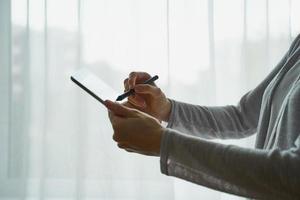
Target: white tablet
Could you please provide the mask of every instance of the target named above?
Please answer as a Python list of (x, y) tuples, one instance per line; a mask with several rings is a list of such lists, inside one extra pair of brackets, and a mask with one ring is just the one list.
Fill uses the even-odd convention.
[(94, 73), (87, 69), (83, 68), (74, 73), (71, 77), (71, 80), (88, 93), (104, 105), (104, 101), (108, 99), (109, 100), (115, 101), (118, 96), (118, 94), (115, 90), (102, 80), (95, 75)]

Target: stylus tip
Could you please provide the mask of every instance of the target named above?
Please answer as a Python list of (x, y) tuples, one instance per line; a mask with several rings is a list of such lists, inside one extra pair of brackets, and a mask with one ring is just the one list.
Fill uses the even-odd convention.
[(117, 101), (121, 101), (123, 99), (122, 96), (118, 96), (116, 100)]

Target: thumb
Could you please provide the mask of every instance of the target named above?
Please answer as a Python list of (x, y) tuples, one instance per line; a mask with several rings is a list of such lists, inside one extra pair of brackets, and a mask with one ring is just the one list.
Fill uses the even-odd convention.
[(105, 103), (105, 105), (107, 108), (108, 109), (116, 115), (126, 117), (134, 117), (136, 116), (135, 109), (132, 109), (125, 106), (121, 104), (113, 102), (109, 100), (106, 100)]
[(134, 89), (136, 93), (141, 94), (149, 94), (155, 97), (155, 96), (159, 95), (159, 94), (161, 91), (158, 87), (150, 85), (151, 84), (139, 84), (135, 86)]

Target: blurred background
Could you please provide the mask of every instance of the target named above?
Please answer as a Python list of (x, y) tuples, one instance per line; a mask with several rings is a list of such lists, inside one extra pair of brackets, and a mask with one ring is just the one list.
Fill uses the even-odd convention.
[[(146, 71), (153, 75), (158, 74), (161, 78), (156, 82), (170, 98), (200, 105), (218, 105), (237, 104), (241, 96), (256, 86), (278, 62), (300, 30), (300, 1), (296, 0), (0, 0), (0, 200), (28, 199), (32, 200), (84, 199), (89, 200), (96, 199), (135, 200), (148, 199), (174, 200), (199, 199), (220, 200), (241, 198), (214, 191), (191, 183), (160, 174), (159, 158), (148, 157), (128, 153), (117, 148), (112, 139), (112, 132), (105, 108), (70, 81), (70, 75), (77, 69), (84, 67), (91, 69), (103, 80), (111, 85), (116, 91), (123, 92), (123, 81), (131, 71)], [(254, 137), (241, 140), (230, 140), (224, 142), (252, 148)]]

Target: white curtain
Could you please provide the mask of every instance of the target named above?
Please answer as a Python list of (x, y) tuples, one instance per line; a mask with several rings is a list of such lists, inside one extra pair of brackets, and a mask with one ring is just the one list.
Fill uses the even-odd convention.
[[(69, 78), (71, 73), (78, 68), (85, 67), (92, 69), (101, 78), (121, 93), (123, 89), (123, 80), (132, 71), (144, 71), (161, 76), (157, 83), (170, 98), (203, 105), (215, 105), (236, 104), (241, 96), (260, 82), (274, 66), (287, 49), (291, 41), (300, 29), (300, 0), (10, 0), (0, 0), (0, 199), (113, 199), (117, 200), (168, 199), (184, 200), (189, 199), (241, 199), (184, 181), (160, 174), (159, 158), (148, 157), (128, 153), (117, 148), (112, 139), (112, 132), (105, 108), (73, 84)], [(242, 140), (225, 142), (252, 147), (254, 137)]]

